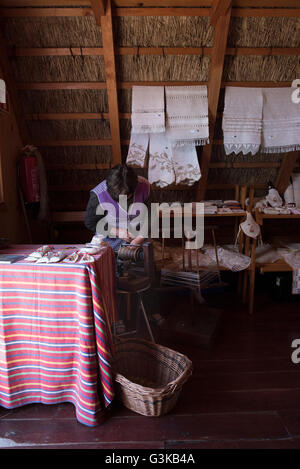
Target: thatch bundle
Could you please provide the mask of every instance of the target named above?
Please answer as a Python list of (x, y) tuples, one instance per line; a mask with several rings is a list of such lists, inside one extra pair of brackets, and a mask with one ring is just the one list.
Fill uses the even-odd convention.
[(259, 170), (250, 168), (246, 168), (240, 169), (233, 168), (217, 169), (214, 168), (209, 170), (208, 184), (238, 184), (242, 185), (251, 184), (266, 184), (270, 180), (275, 182), (278, 171), (278, 168), (259, 168)]
[(95, 47), (102, 47), (102, 39), (101, 28), (97, 26), (93, 16), (87, 16), (85, 17), (34, 17), (30, 18), (24, 17), (3, 19), (0, 24), (2, 33), (8, 46), (15, 47)]
[(66, 185), (85, 186), (91, 185), (92, 186), (96, 186), (100, 182), (106, 177), (107, 171), (94, 169), (95, 170), (83, 170), (79, 171), (75, 170), (64, 171), (60, 170), (53, 172), (52, 171), (48, 172), (48, 181), (49, 185), (62, 186)]
[(227, 56), (225, 59), (223, 75), (223, 80), (228, 81), (275, 81), (291, 81), (299, 76), (300, 72), (300, 58), (297, 56)]
[(15, 78), (17, 82), (46, 82), (50, 81), (55, 82), (105, 82), (105, 72), (103, 56), (57, 56), (49, 57), (43, 56), (41, 57), (15, 57), (12, 62)]
[(61, 165), (87, 164), (111, 163), (111, 147), (107, 146), (94, 146), (88, 147), (84, 146), (70, 146), (68, 147), (44, 147), (40, 149), (44, 159), (46, 166)]
[(85, 113), (108, 112), (107, 90), (22, 90), (20, 93), (21, 102), (23, 110), (26, 114), (55, 113)]
[(37, 120), (33, 121), (28, 121), (28, 126), (32, 139), (40, 141), (56, 140), (97, 139), (110, 139), (110, 132), (109, 121), (100, 119), (90, 120), (81, 120), (55, 120), (41, 121)]
[(232, 17), (231, 19), (228, 40), (228, 47), (300, 47), (300, 26), (298, 18), (278, 17)]
[(203, 46), (208, 47), (212, 45), (213, 37), (213, 28), (210, 26), (208, 17), (187, 17), (169, 16), (163, 17), (139, 16), (114, 17), (114, 23), (115, 37), (117, 46), (162, 47), (186, 47), (190, 46), (199, 47)]
[(184, 56), (180, 55), (174, 56), (160, 56), (154, 55), (126, 56), (118, 56), (116, 61), (117, 73), (120, 80), (125, 81), (206, 81), (208, 78), (210, 57), (193, 56)]

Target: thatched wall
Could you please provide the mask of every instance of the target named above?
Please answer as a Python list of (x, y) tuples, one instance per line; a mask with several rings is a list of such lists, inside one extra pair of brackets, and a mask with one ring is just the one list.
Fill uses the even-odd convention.
[[(207, 17), (135, 17), (113, 17), (115, 41), (116, 47), (211, 47), (213, 43), (213, 31)], [(96, 25), (93, 17), (55, 17), (51, 18), (8, 18), (0, 20), (1, 30), (9, 47), (102, 47), (101, 28)], [(117, 81), (206, 81), (209, 76), (210, 58), (206, 56), (162, 55), (116, 56)], [(12, 61), (16, 82), (82, 82), (105, 82), (104, 60), (102, 56), (14, 57)], [(300, 47), (300, 27), (298, 18), (242, 18), (232, 17), (230, 25), (228, 47)], [(38, 91), (20, 90), (20, 100), (25, 114), (60, 113), (85, 113), (108, 112), (107, 90), (64, 90)], [(290, 81), (300, 76), (299, 56), (254, 56), (226, 56), (223, 77), (223, 81)], [(28, 127), (33, 141), (92, 139), (110, 138), (109, 121), (100, 120), (28, 120)], [(53, 165), (98, 164), (112, 162), (110, 146), (58, 147), (42, 147), (42, 152), (47, 166)], [(210, 169), (208, 184), (260, 183), (265, 184), (270, 179), (275, 181), (278, 168), (263, 169)], [(50, 186), (62, 186), (67, 183), (75, 186), (92, 185), (105, 177), (106, 171), (91, 170), (48, 171)], [(84, 209), (89, 193), (51, 192), (52, 208)], [(225, 162), (282, 161), (282, 155), (267, 155), (260, 154), (253, 156), (232, 155), (226, 156), (221, 144), (213, 146), (212, 162)], [(192, 190), (182, 191), (153, 191), (153, 200), (177, 200), (190, 201), (193, 196)], [(118, 89), (119, 112), (131, 113), (131, 89)], [(131, 120), (121, 118), (120, 123), (121, 138), (127, 140), (130, 136)], [(221, 119), (219, 118), (216, 126), (215, 139), (222, 139)], [(219, 111), (223, 111), (224, 90), (220, 90)], [(122, 157), (125, 162), (127, 152), (127, 145), (122, 145)], [(209, 192), (207, 196), (223, 196), (218, 192)], [(223, 193), (224, 197), (233, 197), (232, 192)], [(146, 176), (146, 171), (140, 172)]]

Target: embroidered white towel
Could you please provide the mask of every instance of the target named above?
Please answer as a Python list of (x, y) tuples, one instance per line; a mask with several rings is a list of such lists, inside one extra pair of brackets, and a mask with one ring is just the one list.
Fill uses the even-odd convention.
[(162, 134), (150, 134), (149, 154), (148, 177), (150, 184), (156, 184), (157, 186), (162, 188), (174, 183), (175, 181), (175, 176), (172, 161), (172, 156), (171, 145), (168, 139), (164, 133)]
[(176, 184), (181, 184), (192, 185), (201, 178), (201, 173), (196, 150), (195, 146), (189, 145), (183, 146), (176, 146), (172, 148), (172, 156), (173, 166), (175, 174), (175, 180)]
[(294, 202), (296, 206), (296, 207), (300, 207), (300, 173), (293, 173), (292, 176), (292, 184), (293, 188)]
[(149, 140), (149, 134), (137, 134), (131, 133), (131, 135), (129, 147), (126, 161), (127, 165), (132, 166), (145, 167), (147, 157), (147, 153)]
[(263, 97), (261, 88), (254, 88), (226, 87), (225, 92), (225, 100), (222, 124), (224, 139), (224, 148), (227, 155), (233, 152), (237, 155), (240, 151), (244, 154), (250, 153), (256, 154), (260, 148), (261, 142), (262, 116)]
[(160, 133), (165, 131), (164, 93), (164, 87), (146, 86), (133, 86), (132, 91), (132, 133)]
[(207, 86), (175, 86), (173, 87), (165, 87), (166, 97), (166, 134), (172, 141), (172, 146), (180, 146), (189, 144), (194, 145), (203, 145), (209, 142), (208, 107)]
[(300, 108), (299, 103), (292, 103), (292, 88), (287, 87), (285, 88), (267, 88), (263, 90), (263, 96), (264, 100), (263, 109), (263, 128), (262, 151), (266, 153), (279, 153), (291, 151), (295, 151), (300, 149)]
[(6, 85), (4, 81), (5, 80), (0, 79), (0, 103), (5, 104), (6, 102)]

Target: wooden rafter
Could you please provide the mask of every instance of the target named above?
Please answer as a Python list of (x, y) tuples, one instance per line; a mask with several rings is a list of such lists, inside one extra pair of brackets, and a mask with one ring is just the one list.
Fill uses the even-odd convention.
[[(208, 84), (208, 100), (209, 122), (209, 133), (211, 141), (213, 142), (215, 125), (217, 116), (217, 111), (220, 91), (222, 83), (222, 78), (224, 61), (231, 13), (231, 7), (229, 7), (224, 15), (218, 16), (215, 26), (214, 37), (214, 42), (211, 55), (210, 70), (210, 74)], [(197, 190), (197, 200), (203, 200), (205, 195), (212, 149), (212, 143), (204, 146), (201, 157), (201, 178)], [(219, 0), (220, 4), (223, 0)]]
[(217, 21), (220, 17), (225, 15), (230, 7), (231, 7), (232, 1), (233, 0), (221, 0), (223, 1), (217, 0), (213, 0), (211, 8), (210, 25), (215, 26), (217, 22)]
[(295, 168), (299, 154), (299, 152), (297, 151), (293, 151), (288, 153), (284, 156), (280, 170), (275, 185), (279, 193), (283, 194), (289, 184), (290, 178), (294, 168)]
[(111, 137), (112, 142), (113, 164), (121, 164), (121, 147), (120, 134), (119, 115), (116, 71), (115, 58), (113, 30), (111, 4), (111, 0), (107, 0), (106, 15), (101, 17), (101, 23), (102, 37), (104, 56), (106, 79), (106, 86), (107, 90)]
[(95, 18), (97, 24), (100, 25), (101, 25), (101, 17), (105, 15), (106, 3), (106, 1), (104, 0), (90, 0), (92, 8)]

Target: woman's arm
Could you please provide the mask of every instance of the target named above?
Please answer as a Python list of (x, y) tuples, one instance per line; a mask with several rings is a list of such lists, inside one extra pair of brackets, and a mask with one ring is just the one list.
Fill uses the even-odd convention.
[(91, 191), (89, 201), (86, 209), (85, 220), (85, 227), (94, 233), (96, 233), (96, 227), (99, 220), (105, 216), (103, 215), (96, 215), (96, 211), (99, 204), (98, 198), (96, 194), (92, 192)]

